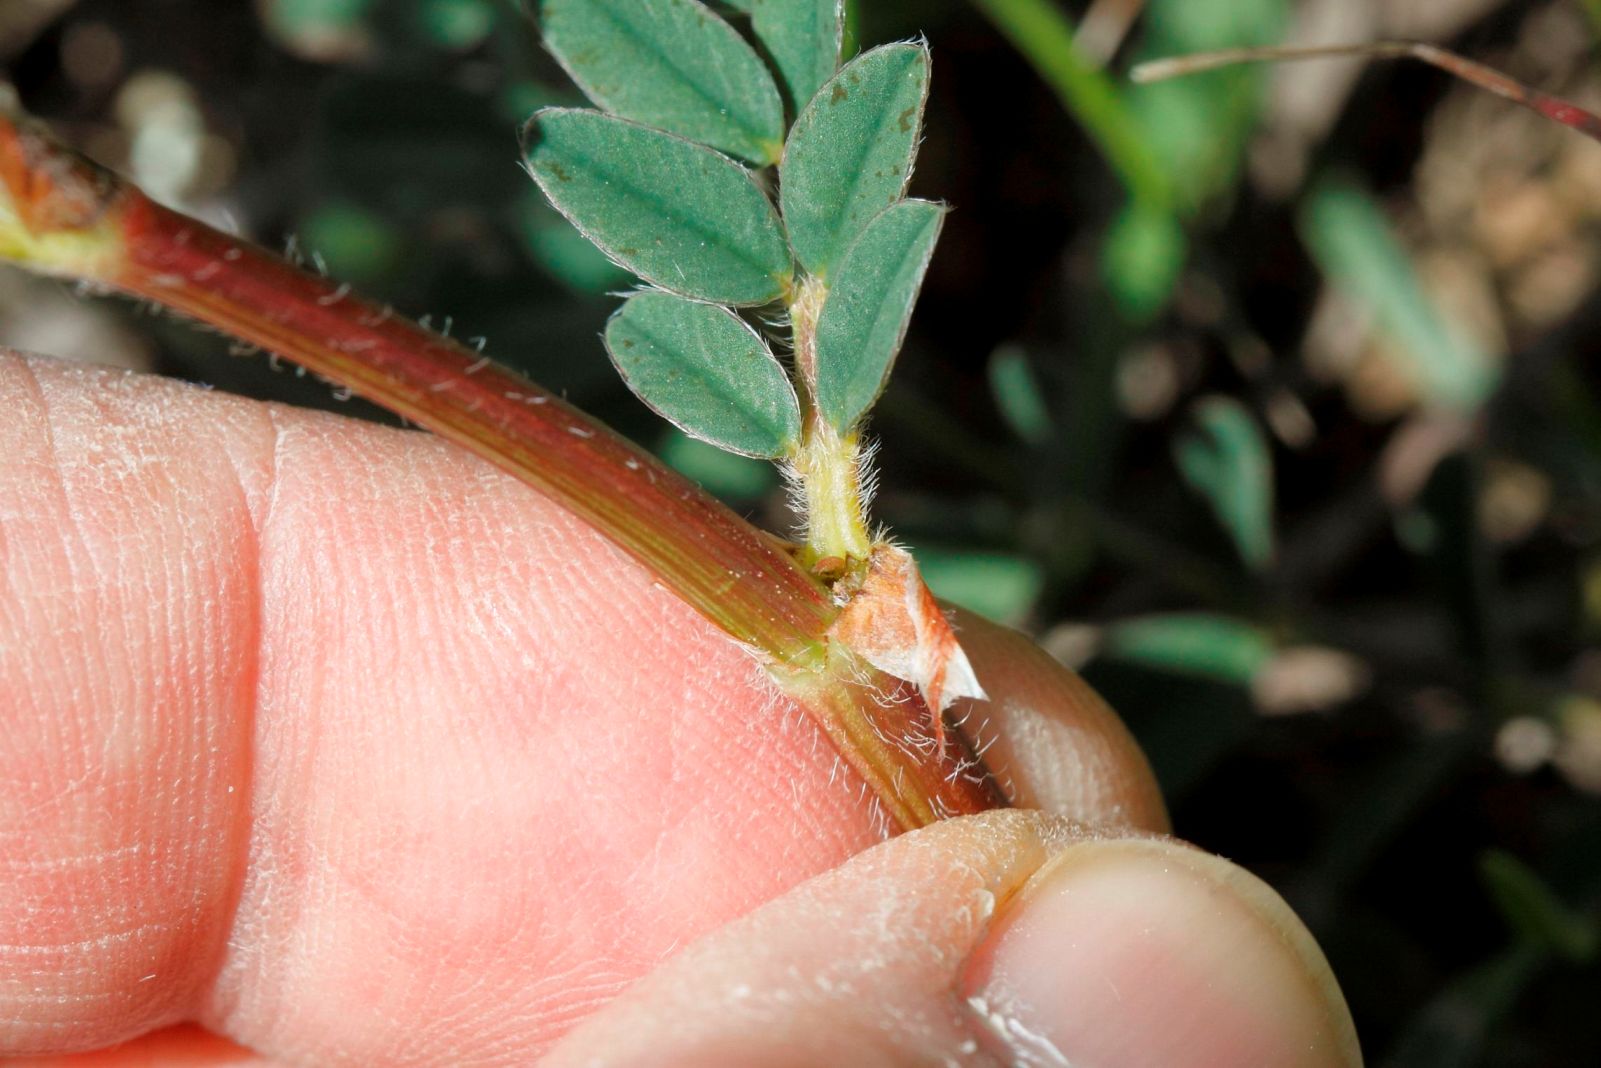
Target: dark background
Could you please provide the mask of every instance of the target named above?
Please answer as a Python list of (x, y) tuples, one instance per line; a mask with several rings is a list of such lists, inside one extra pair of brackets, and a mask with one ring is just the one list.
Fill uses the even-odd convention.
[[(1225, 72), (1142, 89), (1125, 78), (1134, 59), (1241, 43), (1426, 38), (1595, 107), (1601, 3), (1476, 0), (1073, 0), (862, 0), (854, 28), (864, 45), (926, 33), (936, 69), (915, 193), (954, 204), (904, 355), (877, 418), (884, 484), (875, 514), (917, 547), (939, 592), (1033, 633), (1104, 692), (1143, 741), (1170, 796), (1177, 833), (1261, 873), (1311, 925), (1346, 989), (1370, 1062), (1383, 1065), (1601, 1065), (1601, 404), (1601, 145), (1415, 64), (1319, 63)], [(492, 351), (663, 454), (763, 523), (787, 523), (773, 472), (683, 439), (631, 399), (606, 361), (596, 336), (627, 279), (586, 248), (518, 169), (517, 127), (537, 105), (577, 100), (515, 4), (489, 0), (6, 0), (0, 7), (0, 62), (24, 107), (163, 198), (298, 256)], [(0, 343), (199, 379), (232, 390), (384, 418), (180, 322), (7, 272), (0, 279)], [(1040, 31), (1010, 42), (985, 15), (1022, 10), (1077, 27), (1088, 69), (1063, 92), (1036, 69), (1061, 59)]]

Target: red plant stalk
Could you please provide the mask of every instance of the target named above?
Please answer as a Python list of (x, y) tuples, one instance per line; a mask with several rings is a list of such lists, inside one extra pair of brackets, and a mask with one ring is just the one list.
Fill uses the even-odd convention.
[(520, 478), (582, 516), (730, 637), (755, 651), (781, 689), (802, 705), (879, 799), (892, 825), (904, 829), (1005, 804), (1004, 797), (959, 731), (942, 747), (915, 743), (915, 735), (933, 735), (926, 706), (895, 680), (857, 664), (825, 637), (839, 611), (827, 591), (777, 539), (758, 530), (648, 453), (540, 387), (481, 355), (255, 246), (157, 204), (132, 185), (63, 148), (33, 123), (0, 117), (0, 256), (30, 269), (114, 288), (180, 312), (290, 360), (466, 448)]
[(1389, 59), (1404, 58), (1426, 63), (1597, 140), (1601, 140), (1601, 118), (1567, 100), (1528, 86), (1501, 72), (1450, 51), (1428, 43), (1408, 41), (1382, 41), (1369, 43), (1322, 46), (1269, 46), (1231, 49), (1160, 59), (1140, 64), (1130, 73), (1135, 82), (1147, 83), (1208, 71), (1235, 64), (1339, 58)]

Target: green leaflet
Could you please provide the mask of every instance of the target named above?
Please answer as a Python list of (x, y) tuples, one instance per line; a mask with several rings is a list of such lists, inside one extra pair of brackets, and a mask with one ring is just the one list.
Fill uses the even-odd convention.
[(1173, 449), (1181, 472), (1193, 489), (1205, 498), (1218, 520), (1230, 534), (1242, 559), (1254, 569), (1261, 569), (1271, 561), (1274, 550), (1273, 521), (1273, 467), (1268, 445), (1252, 414), (1233, 398), (1214, 396), (1199, 401), (1194, 408), (1195, 430), (1178, 438)]
[(1030, 445), (1039, 446), (1048, 441), (1054, 430), (1050, 409), (1025, 351), (1015, 345), (1004, 345), (992, 353), (987, 369), (992, 394), (1000, 414), (1017, 436)]
[(1341, 178), (1323, 178), (1313, 184), (1300, 206), (1300, 229), (1310, 251), (1333, 285), (1372, 314), (1377, 327), (1396, 343), (1392, 357), (1399, 369), (1414, 381), (1425, 404), (1456, 412), (1476, 412), (1499, 383), (1500, 370), (1494, 357), (1453, 322), (1441, 315), (1419, 280), (1415, 267), (1372, 194)]
[(424, 0), (416, 6), (415, 18), (424, 36), (436, 46), (453, 50), (465, 50), (476, 46), (492, 33), (500, 14), (493, 0)]
[(873, 49), (852, 61), (818, 91), (793, 124), (780, 166), (780, 200), (793, 249), (806, 270), (823, 277), (866, 224), (902, 195), (915, 155), (929, 75), (929, 54), (922, 44), (896, 44)]
[(819, 89), (839, 68), (844, 22), (844, 0), (751, 0), (749, 6), (754, 32), (770, 54), (778, 70), (794, 111), (799, 114)]
[(1113, 221), (1101, 252), (1101, 272), (1120, 311), (1134, 323), (1148, 323), (1167, 305), (1182, 271), (1188, 250), (1186, 234), (1178, 219), (1167, 208), (1155, 208), (1131, 201)]
[(593, 242), (616, 261), (664, 289), (690, 297), (738, 305), (765, 304), (784, 293), (793, 271), (789, 252), (774, 208), (746, 169), (710, 149), (656, 130), (589, 110), (550, 108), (537, 112), (525, 132), (525, 152), (530, 172), (550, 201)]
[(1546, 948), (1577, 964), (1593, 961), (1601, 944), (1601, 932), (1592, 918), (1570, 909), (1538, 873), (1511, 853), (1491, 848), (1480, 855), (1478, 864), (1480, 880), (1506, 921), (1523, 939)]
[(737, 32), (698, 0), (538, 0), (537, 7), (546, 45), (589, 98), (608, 112), (686, 137), (759, 165), (776, 162), (783, 139), (783, 107), (776, 85), (762, 60)]
[(881, 393), (901, 343), (940, 229), (945, 209), (941, 205), (921, 200), (903, 200), (891, 206), (874, 218), (844, 254), (819, 318), (816, 335), (817, 377), (815, 388), (818, 407), (831, 425), (844, 432), (866, 412)]
[(1144, 664), (1169, 672), (1194, 675), (1247, 687), (1272, 657), (1273, 647), (1270, 636), (1259, 627), (1231, 617), (1200, 612), (1150, 615), (1123, 620), (1106, 629), (1103, 648), (1109, 657)]
[(772, 459), (787, 453), (800, 436), (800, 416), (796, 395), (784, 371), (758, 334), (730, 310), (661, 292), (644, 292), (631, 297), (607, 323), (605, 345), (624, 380), (640, 399), (687, 434), (743, 455)]

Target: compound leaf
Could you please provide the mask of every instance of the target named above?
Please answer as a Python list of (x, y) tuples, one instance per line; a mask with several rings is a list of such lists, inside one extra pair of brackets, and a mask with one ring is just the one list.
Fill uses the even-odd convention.
[(882, 211), (867, 227), (844, 254), (818, 320), (816, 336), (817, 375), (816, 391), (819, 408), (831, 425), (843, 431), (865, 414), (882, 390), (898, 352), (939, 233), (945, 209), (941, 205), (921, 200), (903, 200)]
[(589, 110), (550, 108), (536, 113), (525, 134), (525, 154), (531, 174), (552, 203), (594, 243), (616, 261), (661, 288), (690, 297), (736, 305), (764, 304), (783, 294), (793, 270), (781, 225), (771, 203), (747, 170), (713, 150), (663, 132)]
[(915, 155), (929, 75), (929, 53), (922, 44), (894, 44), (868, 51), (848, 64), (816, 93), (793, 125), (780, 166), (780, 200), (791, 243), (800, 262), (813, 274), (824, 277), (865, 225), (902, 196)]
[(697, 0), (539, 0), (537, 7), (547, 47), (590, 99), (607, 111), (703, 143), (750, 162), (764, 164), (776, 161), (783, 141), (783, 105), (773, 78), (758, 55), (732, 27)]
[(660, 292), (644, 292), (631, 297), (608, 322), (604, 343), (625, 382), (643, 402), (691, 436), (743, 455), (771, 459), (785, 454), (800, 437), (800, 417), (797, 399), (785, 372), (758, 334), (728, 309)]

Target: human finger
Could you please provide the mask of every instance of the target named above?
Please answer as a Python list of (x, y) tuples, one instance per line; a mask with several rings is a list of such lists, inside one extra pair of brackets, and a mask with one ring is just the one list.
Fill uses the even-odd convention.
[[(7, 357), (0, 371), (0, 721), (0, 1052), (92, 1048), (191, 1019), (277, 1058), (319, 1063), (524, 1061), (683, 944), (872, 844), (881, 834), (865, 795), (808, 721), (770, 688), (758, 666), (597, 534), (539, 495), (436, 439), (214, 395), (160, 380)], [(1148, 774), (1114, 717), (1100, 716), (1073, 739), (1125, 757), (1087, 762), (1078, 819), (1155, 812)], [(1003, 649), (975, 654), (998, 704), (1007, 703), (1017, 657)], [(1031, 696), (1010, 702), (1021, 715), (1040, 708), (1052, 686), (1030, 660)]]

